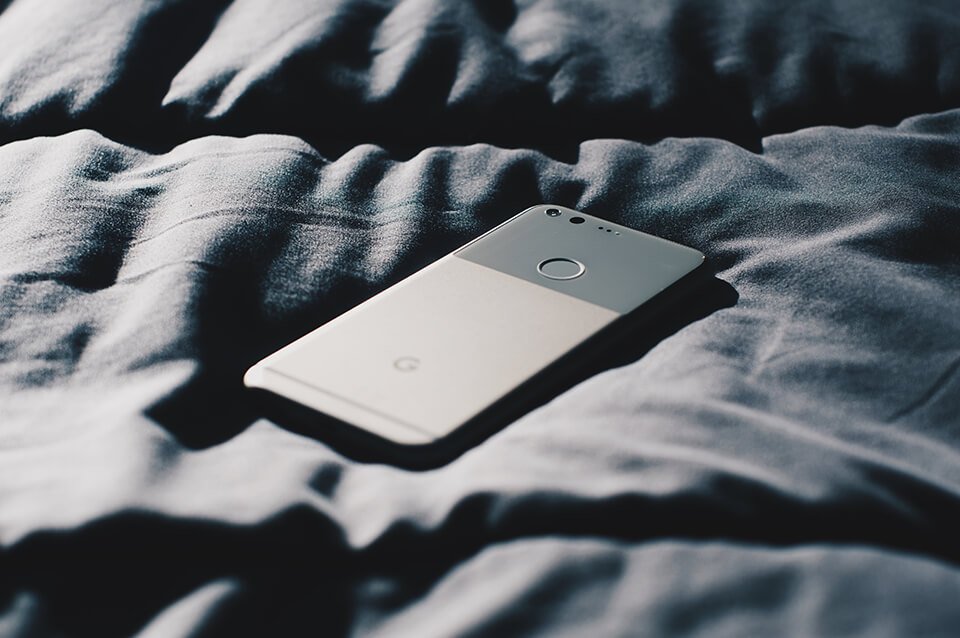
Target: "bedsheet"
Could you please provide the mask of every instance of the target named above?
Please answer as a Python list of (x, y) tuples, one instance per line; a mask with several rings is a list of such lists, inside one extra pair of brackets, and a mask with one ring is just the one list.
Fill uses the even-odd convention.
[[(62, 2), (12, 0), (0, 8), (0, 636), (376, 635), (952, 636), (960, 632), (960, 17), (955, 2), (460, 1), (420, 0)], [(651, 350), (584, 381), (448, 464), (424, 473), (357, 461), (263, 416), (241, 387), (242, 372), (256, 360), (526, 207), (537, 202), (562, 203), (706, 252), (727, 299), (659, 340)]]

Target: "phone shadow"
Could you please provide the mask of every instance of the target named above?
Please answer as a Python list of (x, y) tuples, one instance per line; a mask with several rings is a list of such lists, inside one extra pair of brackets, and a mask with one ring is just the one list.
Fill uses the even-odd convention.
[(739, 294), (731, 284), (712, 275), (698, 285), (695, 291), (668, 301), (653, 320), (639, 321), (629, 324), (616, 339), (612, 339), (579, 372), (576, 380), (570, 387), (604, 371), (636, 362), (657, 345), (692, 324), (702, 320), (722, 309), (733, 307), (739, 299)]
[[(711, 275), (700, 275), (693, 290), (668, 291), (664, 298), (655, 300), (653, 312), (624, 323), (616, 333), (586, 347), (546, 384), (538, 380), (519, 387), (487, 415), (436, 444), (411, 448), (391, 445), (311, 410), (275, 400), (264, 393), (248, 390), (242, 386), (242, 374), (250, 364), (297, 335), (277, 334), (277, 326), (239, 325), (227, 332), (205, 333), (204, 349), (198, 361), (215, 363), (200, 365), (188, 381), (150, 407), (146, 414), (173, 435), (181, 445), (191, 449), (203, 449), (233, 438), (259, 419), (266, 418), (279, 427), (320, 441), (341, 454), (358, 462), (388, 463), (412, 469), (428, 469), (447, 464), (521, 416), (583, 381), (604, 371), (634, 362), (658, 344), (689, 325), (737, 303), (739, 295), (730, 284)], [(268, 333), (274, 336), (256, 352), (240, 352), (236, 350), (237, 334)], [(237, 290), (231, 290), (234, 309), (242, 298)], [(208, 302), (215, 309), (221, 307), (216, 298)]]

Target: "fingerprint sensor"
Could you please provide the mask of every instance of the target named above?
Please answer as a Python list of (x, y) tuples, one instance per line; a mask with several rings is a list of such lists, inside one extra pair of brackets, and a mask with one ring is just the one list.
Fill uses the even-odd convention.
[(538, 272), (545, 277), (556, 280), (567, 280), (574, 279), (582, 275), (586, 269), (583, 263), (576, 260), (568, 258), (559, 257), (557, 258), (551, 258), (540, 262), (537, 267)]

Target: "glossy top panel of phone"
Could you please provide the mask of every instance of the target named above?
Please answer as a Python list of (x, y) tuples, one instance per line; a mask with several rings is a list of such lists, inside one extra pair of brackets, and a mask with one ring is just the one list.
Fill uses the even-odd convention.
[(623, 314), (627, 314), (702, 264), (705, 256), (697, 250), (561, 206), (544, 204), (530, 208), (456, 251), (456, 256)]

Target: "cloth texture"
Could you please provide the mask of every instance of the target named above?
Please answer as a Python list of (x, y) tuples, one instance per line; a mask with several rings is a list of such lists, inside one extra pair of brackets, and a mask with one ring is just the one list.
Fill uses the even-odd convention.
[[(0, 636), (368, 635), (373, 636), (955, 636), (960, 630), (960, 13), (956, 2), (707, 0), (353, 0), (258, 2), (252, 0), (0, 1)], [(256, 361), (532, 204), (558, 203), (697, 248), (734, 298), (666, 336), (640, 357), (589, 378), (443, 467), (424, 472), (356, 461), (261, 414), (241, 384), (242, 373)]]

